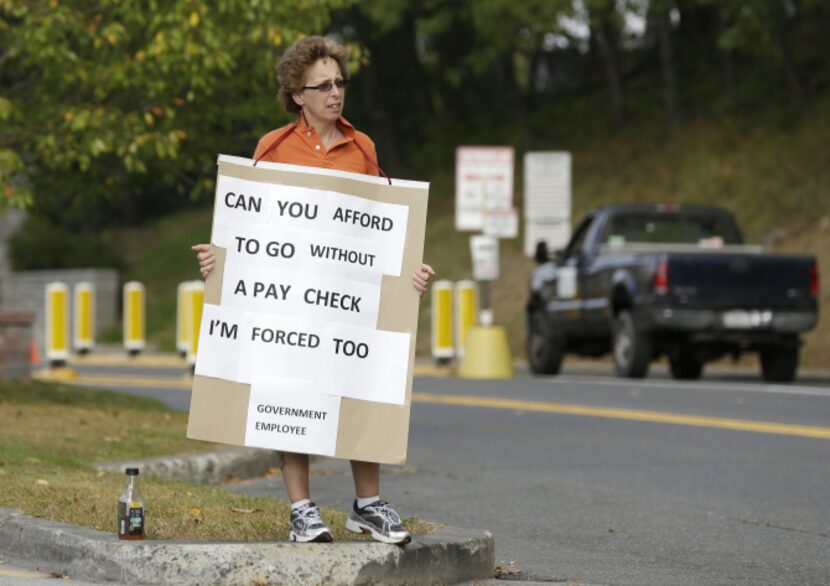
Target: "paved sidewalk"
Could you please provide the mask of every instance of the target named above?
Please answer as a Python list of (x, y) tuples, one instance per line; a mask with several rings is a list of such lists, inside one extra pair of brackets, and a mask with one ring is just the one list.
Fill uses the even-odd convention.
[(13, 559), (38, 559), (41, 569), (77, 579), (128, 584), (149, 584), (191, 586), (201, 585), (302, 584), (451, 584), (489, 576), (492, 570), (495, 551), (493, 538), (489, 533), (444, 527), (432, 535), (416, 537), (409, 545), (401, 547), (365, 541), (325, 544), (261, 543), (218, 543), (158, 541), (127, 542), (118, 540), (115, 535), (81, 527), (33, 518), (16, 511), (0, 508), (0, 552)]
[[(126, 584), (195, 585), (210, 584), (232, 586), (291, 584), (452, 584), (492, 577), (495, 557), (495, 542), (490, 532), (443, 527), (433, 534), (415, 537), (410, 544), (400, 547), (362, 540), (325, 544), (189, 542), (148, 540), (136, 542), (119, 541), (115, 534), (31, 517), (19, 511), (0, 508), (0, 558), (24, 561), (30, 566), (36, 560), (39, 571), (80, 580)], [(145, 473), (181, 478), (183, 471), (190, 480), (214, 484), (232, 475), (237, 477), (252, 476), (273, 465), (274, 453), (270, 451), (233, 448), (217, 452), (138, 462), (111, 463), (99, 466), (105, 468), (139, 465)]]

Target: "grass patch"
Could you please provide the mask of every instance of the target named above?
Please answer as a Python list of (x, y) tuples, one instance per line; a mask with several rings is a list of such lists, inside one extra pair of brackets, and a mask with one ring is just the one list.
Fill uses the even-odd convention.
[[(214, 449), (214, 445), (185, 438), (187, 414), (172, 411), (158, 401), (110, 392), (37, 382), (3, 382), (0, 388), (0, 506), (15, 508), (37, 517), (116, 532), (117, 500), (123, 488), (124, 474), (95, 471), (91, 466), (95, 462), (144, 458)], [(231, 494), (219, 488), (142, 476), (141, 487), (147, 508), (147, 538), (162, 540), (177, 539), (223, 541), (284, 541), (288, 533), (289, 505), (285, 502), (268, 498)], [(324, 508), (323, 517), (333, 530), (336, 539), (351, 539), (357, 537), (343, 529), (346, 513)], [(414, 533), (428, 532), (429, 524), (409, 518), (405, 523)]]

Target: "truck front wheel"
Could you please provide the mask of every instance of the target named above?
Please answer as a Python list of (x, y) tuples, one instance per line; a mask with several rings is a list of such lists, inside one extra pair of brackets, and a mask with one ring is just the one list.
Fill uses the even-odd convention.
[(799, 358), (799, 347), (796, 341), (790, 344), (767, 347), (762, 349), (760, 353), (762, 375), (764, 380), (772, 382), (792, 382), (795, 378), (798, 366)]
[(636, 325), (633, 315), (629, 310), (621, 310), (617, 316), (614, 329), (613, 350), (613, 356), (616, 373), (620, 376), (628, 378), (643, 378), (647, 374), (651, 358), (651, 342), (649, 336)]
[(529, 365), (533, 374), (558, 374), (560, 370), (565, 347), (563, 335), (555, 331), (542, 310), (534, 310), (529, 317), (529, 327), (527, 343), (527, 352)]

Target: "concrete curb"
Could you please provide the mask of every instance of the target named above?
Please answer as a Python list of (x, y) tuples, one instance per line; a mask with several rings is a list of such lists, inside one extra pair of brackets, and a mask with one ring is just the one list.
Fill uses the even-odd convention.
[(118, 540), (115, 535), (86, 528), (33, 518), (15, 510), (0, 508), (0, 552), (9, 557), (20, 559), (36, 559), (50, 565), (49, 570), (63, 573), (73, 578), (96, 581), (115, 581), (126, 584), (147, 584), (192, 586), (207, 584), (226, 586), (264, 584), (452, 584), (491, 576), (495, 558), (495, 542), (489, 532), (444, 527), (434, 534), (416, 537), (408, 546), (400, 547), (365, 541), (325, 544), (156, 542), (150, 541), (128, 542)]
[(238, 447), (221, 449), (214, 452), (187, 454), (140, 460), (129, 460), (94, 464), (95, 469), (122, 473), (126, 467), (139, 467), (142, 475), (154, 475), (168, 479), (185, 481), (203, 484), (218, 484), (234, 478), (245, 479), (263, 475), (273, 468), (280, 468), (280, 457), (277, 451), (263, 449)]

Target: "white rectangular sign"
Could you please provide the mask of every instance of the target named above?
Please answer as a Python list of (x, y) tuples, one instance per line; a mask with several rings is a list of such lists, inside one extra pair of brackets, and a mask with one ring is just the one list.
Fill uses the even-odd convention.
[(477, 235), (470, 238), (471, 253), (473, 264), (473, 274), (475, 279), (479, 281), (492, 281), (498, 279), (499, 273), (499, 240), (490, 236)]
[(518, 212), (516, 208), (500, 209), (485, 210), (484, 219), (483, 233), (488, 236), (492, 236), (498, 238), (515, 238), (518, 234)]
[(473, 231), (483, 229), (485, 209), (509, 209), (513, 207), (514, 149), (510, 147), (489, 147), (468, 146), (456, 148), (456, 230)]
[(297, 453), (317, 454), (331, 456), (335, 455), (341, 398), (336, 396), (315, 392), (313, 386), (306, 382), (258, 377), (252, 381), (244, 441), (247, 446), (275, 449)]
[(373, 283), (329, 276), (321, 273), (310, 273), (293, 270), (266, 269), (261, 267), (240, 265), (228, 261), (224, 272), (222, 288), (222, 306), (239, 308), (263, 313), (321, 320), (330, 320), (368, 327), (376, 327), (380, 298), (380, 274)]
[[(281, 232), (274, 227), (304, 230), (312, 243), (319, 233), (373, 241), (383, 253), (378, 262), (385, 274), (399, 275), (406, 233), (408, 208), (405, 206), (374, 201), (341, 193), (309, 188), (252, 181), (218, 175), (211, 242), (216, 246), (230, 249), (239, 245), (235, 238), (240, 236), (237, 228), (234, 234), (230, 233), (232, 224), (263, 225), (271, 228), (272, 240), (278, 241)], [(347, 239), (341, 246), (347, 249), (354, 242)], [(265, 247), (268, 242), (260, 242), (261, 247)], [(317, 239), (321, 245), (326, 241)]]
[(284, 378), (315, 383), (319, 389), (334, 395), (401, 405), (405, 400), (410, 341), (409, 334), (310, 319), (268, 314), (205, 303), (199, 341), (199, 357), (195, 369), (195, 374), (250, 384), (259, 377)]
[(550, 251), (566, 246), (570, 236), (571, 206), (572, 195), (571, 154), (567, 152), (527, 152), (524, 158), (524, 208), (525, 230), (524, 252), (529, 257), (533, 257), (538, 241), (545, 241)]

